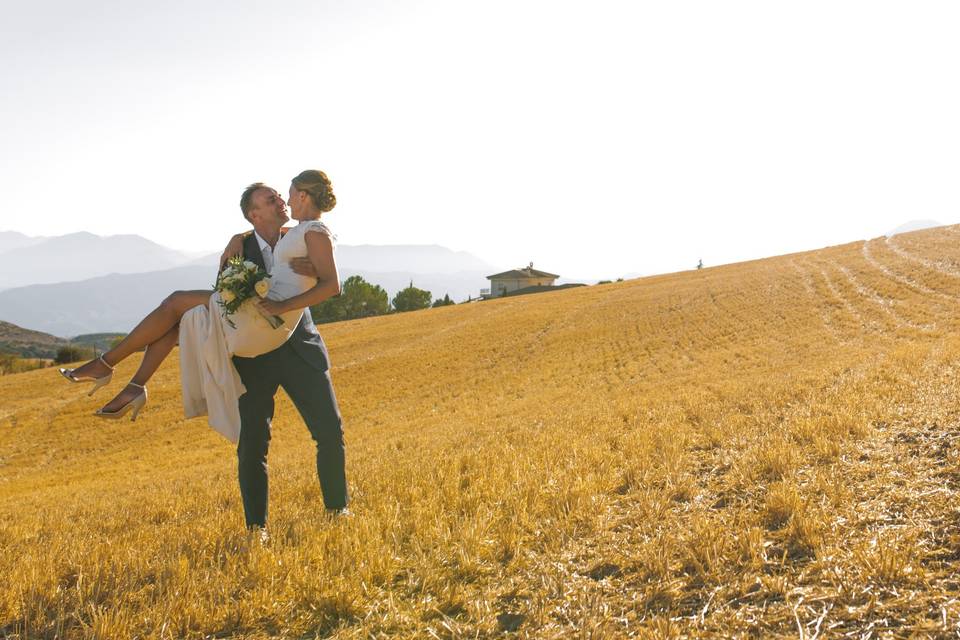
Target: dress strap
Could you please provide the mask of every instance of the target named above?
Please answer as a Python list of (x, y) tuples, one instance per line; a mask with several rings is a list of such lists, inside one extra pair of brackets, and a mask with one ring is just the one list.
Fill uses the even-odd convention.
[(327, 225), (318, 220), (312, 220), (301, 223), (305, 228), (303, 233), (312, 232), (317, 232), (322, 233), (330, 237), (331, 241), (336, 241), (336, 237)]

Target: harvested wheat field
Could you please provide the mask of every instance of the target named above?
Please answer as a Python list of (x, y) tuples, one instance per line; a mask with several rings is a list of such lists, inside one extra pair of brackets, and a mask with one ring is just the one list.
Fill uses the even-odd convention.
[[(0, 377), (0, 638), (41, 638), (588, 637), (955, 637), (960, 623), (960, 327), (960, 228), (947, 227), (764, 260), (557, 292), (322, 326), (345, 421), (353, 517), (332, 519), (324, 514), (313, 467), (312, 441), (290, 402), (280, 393), (271, 450), (271, 540), (264, 545), (245, 534), (232, 446), (200, 421), (182, 419), (177, 360), (172, 357), (150, 385), (150, 402), (138, 422), (100, 422), (90, 415), (109, 395), (89, 397), (49, 369)], [(122, 379), (137, 365), (132, 357), (119, 370)]]

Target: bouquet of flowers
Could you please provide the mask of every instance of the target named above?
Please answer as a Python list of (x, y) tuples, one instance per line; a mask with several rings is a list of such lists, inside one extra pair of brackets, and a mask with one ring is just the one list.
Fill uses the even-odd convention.
[[(232, 328), (237, 327), (229, 317), (240, 309), (243, 304), (252, 299), (265, 297), (271, 288), (268, 279), (272, 277), (263, 269), (252, 262), (237, 256), (229, 259), (219, 275), (214, 289), (221, 294), (219, 304), (222, 309), (223, 316)], [(274, 330), (284, 323), (283, 319), (277, 316), (262, 314)]]

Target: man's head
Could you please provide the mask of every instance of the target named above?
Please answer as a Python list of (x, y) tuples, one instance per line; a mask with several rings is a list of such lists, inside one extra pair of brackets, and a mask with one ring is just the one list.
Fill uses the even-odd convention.
[(241, 197), (240, 206), (244, 216), (259, 231), (263, 229), (271, 229), (276, 233), (289, 219), (286, 210), (286, 204), (278, 192), (262, 183), (257, 182), (250, 185), (245, 189)]

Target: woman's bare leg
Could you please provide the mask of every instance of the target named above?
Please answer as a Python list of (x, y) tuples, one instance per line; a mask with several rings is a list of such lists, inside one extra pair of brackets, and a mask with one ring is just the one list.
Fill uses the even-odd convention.
[[(140, 366), (130, 381), (144, 387), (148, 381), (156, 371), (178, 341), (179, 333), (179, 325), (171, 329), (158, 340), (148, 345)], [(127, 385), (109, 402), (100, 410), (104, 412), (112, 412), (116, 411), (139, 395), (142, 391), (138, 386)]]
[[(102, 358), (111, 366), (115, 366), (127, 356), (160, 340), (172, 329), (176, 326), (184, 313), (195, 306), (206, 305), (212, 292), (204, 290), (176, 291), (169, 296), (155, 309), (146, 316), (117, 346), (103, 354)], [(107, 374), (109, 370), (98, 358), (74, 370), (74, 375), (99, 377)]]

